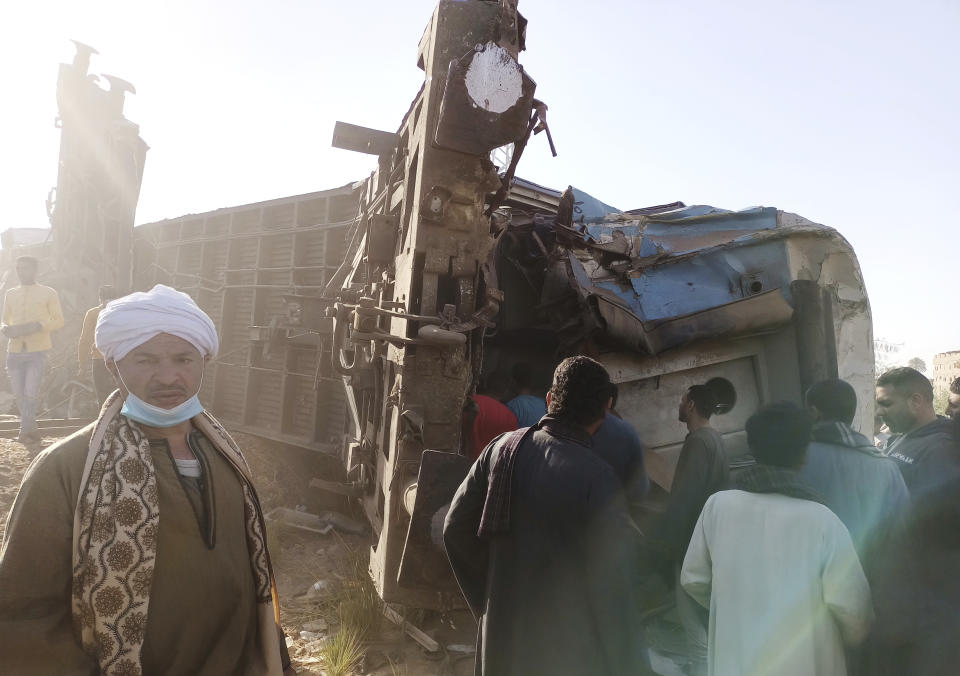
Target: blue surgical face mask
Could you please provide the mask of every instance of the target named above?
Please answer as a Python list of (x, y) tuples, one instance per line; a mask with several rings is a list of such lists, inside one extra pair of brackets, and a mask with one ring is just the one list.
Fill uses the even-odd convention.
[[(128, 393), (120, 413), (133, 420), (151, 427), (162, 428), (172, 427), (187, 421), (203, 412), (203, 408), (198, 398), (199, 390), (190, 398), (173, 408), (165, 409), (148, 403), (136, 396), (125, 384), (120, 375), (121, 382)], [(202, 386), (202, 374), (200, 388)], [(119, 376), (119, 369), (116, 370)]]

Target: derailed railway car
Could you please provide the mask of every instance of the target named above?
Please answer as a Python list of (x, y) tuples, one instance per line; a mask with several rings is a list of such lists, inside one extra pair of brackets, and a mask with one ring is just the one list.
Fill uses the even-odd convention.
[(647, 446), (647, 460), (652, 479), (668, 491), (685, 430), (676, 419), (676, 403), (688, 386), (717, 378), (725, 385), (728, 411), (715, 420), (733, 460), (747, 453), (743, 427), (747, 417), (763, 403), (783, 399), (801, 401), (801, 393), (820, 378), (840, 376), (850, 381), (859, 392), (858, 422), (873, 425), (873, 362), (870, 312), (862, 277), (852, 248), (835, 230), (774, 208), (761, 207), (738, 211), (677, 204), (612, 215), (567, 226), (542, 214), (526, 225), (511, 225), (494, 247), (499, 287), (505, 293), (496, 333), (487, 343), (487, 361), (502, 369), (519, 359), (542, 364), (545, 375), (560, 356), (585, 352), (603, 361), (620, 387), (619, 412), (633, 423)]
[[(663, 492), (669, 490), (684, 431), (676, 417), (677, 401), (687, 386), (717, 378), (725, 387), (728, 412), (716, 421), (734, 463), (747, 462), (744, 422), (761, 403), (782, 399), (800, 400), (806, 387), (821, 377), (841, 376), (854, 384), (860, 396), (859, 423), (872, 425), (873, 354), (869, 305), (855, 253), (835, 230), (770, 207), (735, 211), (679, 204), (621, 212), (572, 189), (561, 193), (513, 178), (519, 157), (535, 132), (546, 130), (546, 106), (534, 98), (535, 84), (517, 62), (527, 27), (513, 2), (441, 1), (417, 51), (426, 81), (396, 134), (338, 124), (333, 145), (378, 156), (377, 168), (363, 186), (360, 213), (346, 261), (320, 297), (302, 299), (303, 313), (332, 335), (330, 368), (345, 380), (351, 431), (343, 453), (352, 492), (359, 495), (376, 535), (369, 568), (383, 600), (439, 610), (461, 603), (437, 534), (444, 509), (469, 467), (462, 428), (464, 403), (481, 381), (502, 378), (517, 361), (530, 364), (545, 388), (554, 365), (565, 356), (585, 353), (603, 361), (620, 387), (619, 412), (634, 424), (645, 443), (648, 472)], [(491, 151), (510, 144), (512, 159), (500, 168), (491, 161)]]

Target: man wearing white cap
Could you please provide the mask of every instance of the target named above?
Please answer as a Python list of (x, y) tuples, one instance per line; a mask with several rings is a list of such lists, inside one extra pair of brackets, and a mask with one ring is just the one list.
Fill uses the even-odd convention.
[(245, 460), (235, 442), (197, 400), (206, 362), (217, 355), (218, 341), (213, 321), (185, 294), (159, 284), (150, 291), (119, 298), (103, 308), (96, 326), (96, 345), (118, 385), (96, 422), (41, 453), (26, 473), (8, 521), (0, 558), (0, 657), (4, 673), (59, 676), (180, 674), (196, 676), (288, 676), (293, 673), (280, 627), (276, 592), (268, 554), (262, 513)]

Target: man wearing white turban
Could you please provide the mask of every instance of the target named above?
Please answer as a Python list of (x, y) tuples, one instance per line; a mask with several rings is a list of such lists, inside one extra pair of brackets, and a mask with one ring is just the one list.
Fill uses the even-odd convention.
[(179, 674), (198, 676), (288, 676), (294, 673), (285, 646), (261, 510), (247, 465), (236, 443), (197, 400), (205, 365), (219, 350), (213, 321), (185, 294), (159, 284), (149, 292), (133, 294), (110, 302), (101, 312), (96, 326), (96, 345), (120, 388), (106, 401), (96, 422), (41, 453), (27, 472), (10, 514), (0, 557), (0, 653), (5, 673), (59, 676)]

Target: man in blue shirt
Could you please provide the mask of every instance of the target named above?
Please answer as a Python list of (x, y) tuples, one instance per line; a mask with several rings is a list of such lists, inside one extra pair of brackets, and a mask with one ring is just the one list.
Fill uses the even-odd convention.
[(649, 488), (649, 481), (645, 471), (642, 443), (633, 425), (619, 416), (615, 411), (618, 394), (617, 386), (611, 382), (611, 401), (609, 409), (599, 428), (593, 436), (593, 451), (609, 464), (622, 483), (628, 504), (632, 507), (641, 503)]
[(547, 412), (545, 399), (534, 394), (534, 379), (533, 370), (528, 362), (518, 362), (513, 366), (512, 373), (515, 388), (518, 394), (506, 404), (517, 418), (519, 427), (529, 427), (536, 424)]

